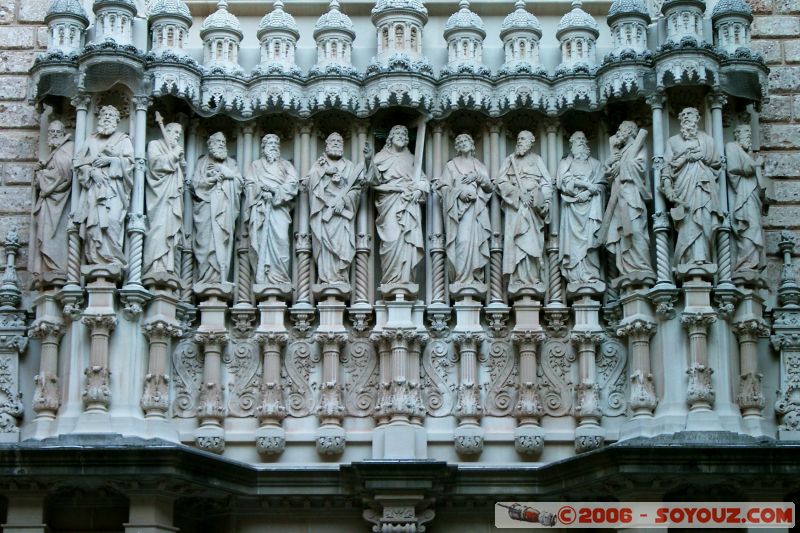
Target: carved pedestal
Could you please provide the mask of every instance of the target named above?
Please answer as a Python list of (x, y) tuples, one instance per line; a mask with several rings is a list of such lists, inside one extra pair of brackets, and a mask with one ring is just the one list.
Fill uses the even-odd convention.
[(194, 290), (201, 302), (198, 306), (200, 314), (200, 324), (194, 337), (195, 342), (202, 346), (204, 356), (202, 377), (197, 406), (197, 414), (200, 425), (195, 434), (195, 442), (199, 448), (216, 453), (223, 453), (225, 446), (225, 431), (223, 425), (227, 413), (222, 380), (222, 355), (229, 341), (225, 320), (228, 301), (232, 298), (233, 286), (229, 282), (220, 284), (195, 286)]
[(512, 412), (517, 420), (518, 425), (514, 433), (515, 448), (519, 454), (534, 456), (541, 454), (544, 446), (545, 432), (540, 425), (540, 420), (544, 413), (540, 396), (540, 385), (537, 375), (537, 357), (538, 349), (545, 336), (541, 328), (524, 331), (520, 329), (512, 334), (512, 341), (516, 344), (519, 355), (519, 381), (518, 400)]
[(117, 313), (114, 302), (116, 283), (121, 277), (121, 269), (118, 265), (98, 266), (88, 266), (82, 269), (87, 281), (88, 305), (82, 315), (81, 321), (88, 329), (91, 341), (88, 367), (83, 371), (85, 376), (82, 397), (84, 410), (79, 419), (74, 431), (78, 433), (110, 433), (110, 418), (108, 412), (111, 399), (111, 390), (109, 360), (109, 341), (111, 333), (117, 324)]
[(599, 322), (600, 302), (588, 296), (584, 296), (572, 305), (575, 313), (575, 326), (571, 335), (571, 339), (578, 353), (579, 380), (576, 386), (576, 402), (573, 410), (578, 426), (575, 431), (575, 450), (579, 453), (595, 449), (603, 445), (605, 436), (605, 432), (599, 424), (602, 413), (600, 406), (600, 388), (597, 381), (597, 370), (596, 365), (597, 347), (604, 337)]
[(694, 277), (683, 284), (687, 304), (679, 319), (687, 330), (689, 341), (689, 356), (687, 400), (690, 409), (687, 419), (686, 429), (692, 431), (722, 430), (718, 416), (713, 410), (715, 394), (712, 377), (714, 371), (709, 364), (708, 347), (708, 327), (718, 319), (710, 303), (711, 284), (699, 277)]
[(315, 335), (315, 341), (319, 343), (322, 356), (322, 380), (319, 404), (317, 410), (320, 426), (317, 431), (316, 440), (317, 452), (323, 455), (339, 455), (344, 452), (346, 441), (346, 433), (342, 425), (345, 414), (345, 409), (342, 396), (342, 383), (340, 377), (340, 355), (347, 342), (347, 331), (344, 325), (345, 299), (350, 291), (349, 286), (320, 285), (313, 287), (320, 300), (317, 306), (319, 311), (320, 323)]
[(168, 421), (167, 417), (170, 401), (169, 394), (170, 372), (170, 353), (171, 339), (182, 336), (183, 330), (176, 319), (177, 295), (180, 286), (177, 277), (169, 275), (160, 274), (144, 278), (145, 285), (153, 295), (146, 312), (146, 316), (142, 329), (149, 342), (148, 368), (144, 380), (144, 387), (140, 404), (145, 414), (148, 435), (178, 442), (179, 437), (175, 426)]
[(629, 438), (637, 436), (651, 436), (653, 413), (658, 403), (654, 379), (651, 368), (650, 340), (656, 330), (656, 325), (651, 304), (643, 284), (622, 283), (620, 288), (624, 291), (620, 301), (623, 312), (623, 317), (616, 331), (618, 337), (627, 337), (630, 357), (629, 374), (629, 397), (628, 404), (633, 416), (626, 422), (621, 431), (621, 438)]
[[(256, 445), (259, 452), (266, 455), (274, 455), (282, 453), (285, 448), (285, 432), (281, 425), (286, 413), (283, 397), (283, 388), (281, 382), (282, 351), (288, 339), (288, 334), (282, 329), (282, 324), (273, 324), (271, 331), (266, 319), (261, 321), (265, 329), (258, 328), (255, 338), (261, 347), (263, 375), (259, 390), (259, 396), (256, 411), (256, 415), (259, 421), (259, 428), (255, 431)], [(261, 308), (262, 315), (271, 313), (269, 307)]]
[(36, 299), (36, 319), (29, 330), (28, 336), (39, 341), (41, 347), (39, 372), (34, 378), (34, 384), (33, 409), (36, 415), (31, 427), (26, 430), (24, 437), (40, 439), (48, 437), (52, 434), (54, 422), (61, 404), (61, 393), (58, 372), (58, 354), (60, 340), (66, 330), (55, 290), (47, 290)]
[(396, 294), (394, 299), (379, 303), (376, 307), (376, 325), (370, 337), (376, 344), (379, 356), (379, 389), (374, 414), (378, 426), (373, 432), (373, 459), (427, 459), (427, 440), (426, 431), (422, 425), (426, 413), (421, 394), (420, 371), (420, 357), (422, 346), (427, 339), (423, 323), (423, 308), (414, 302), (405, 298), (405, 294)]
[(775, 411), (779, 419), (778, 440), (800, 440), (800, 286), (798, 286), (792, 257), (795, 247), (795, 242), (791, 233), (786, 231), (781, 234), (779, 245), (783, 258), (783, 267), (781, 273), (781, 281), (778, 293), (778, 302), (780, 306), (774, 309), (773, 333), (771, 341), (775, 349), (780, 352), (780, 386), (775, 404)]
[(484, 439), (484, 431), (480, 424), (484, 411), (478, 375), (478, 361), (481, 348), (486, 336), (480, 325), (480, 301), (481, 295), (478, 290), (462, 290), (459, 299), (454, 306), (456, 314), (456, 325), (453, 331), (453, 341), (458, 352), (459, 380), (454, 413), (459, 422), (454, 435), (455, 450), (461, 455), (478, 455), (483, 451)]

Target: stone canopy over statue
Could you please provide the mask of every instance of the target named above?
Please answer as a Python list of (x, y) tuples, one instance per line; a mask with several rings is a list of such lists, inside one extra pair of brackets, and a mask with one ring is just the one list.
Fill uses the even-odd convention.
[(72, 178), (72, 164), (74, 145), (62, 122), (54, 121), (48, 125), (48, 144), (51, 154), (44, 160), (39, 162), (35, 175), (34, 185), (36, 193), (33, 214), (36, 225), (36, 236), (37, 253), (34, 257), (33, 272), (43, 274), (50, 273), (54, 276), (64, 276), (67, 266), (67, 229), (69, 221)]
[(421, 204), (425, 201), (429, 188), (428, 182), (415, 167), (414, 157), (408, 149), (409, 137), (407, 127), (398, 125), (391, 128), (384, 148), (373, 157), (368, 148), (365, 152), (368, 167), (368, 181), (376, 195), (377, 216), (376, 220), (377, 232), (380, 243), (379, 252), (381, 260), (382, 278), (381, 283), (386, 291), (399, 285), (414, 285), (416, 267), (424, 257), (424, 237), (423, 233)]
[(226, 138), (220, 131), (210, 136), (207, 142), (208, 154), (201, 157), (197, 162), (191, 182), (193, 205), (193, 248), (196, 265), (194, 282), (200, 285), (229, 283), (232, 257), (235, 242), (234, 233), (241, 200), (242, 186), (242, 177), (236, 161), (228, 156)]
[(86, 265), (111, 265), (124, 266), (126, 262), (124, 253), (125, 233), (125, 219), (128, 211), (133, 178), (134, 154), (132, 142), (128, 135), (117, 130), (120, 120), (120, 113), (115, 107), (108, 105), (100, 109), (96, 132), (90, 135), (75, 156), (75, 172), (82, 190), (76, 218), (83, 241), (84, 261)]
[(253, 162), (245, 173), (245, 204), (243, 208), (243, 222), (246, 226), (249, 240), (250, 260), (255, 279), (255, 284), (284, 293), (290, 292), (292, 283), (290, 266), (291, 248), (290, 231), (292, 206), (299, 189), (299, 182), (296, 170), (291, 163), (280, 156), (280, 138), (273, 134), (268, 134), (263, 137), (261, 145), (264, 157)]
[(324, 152), (312, 167), (305, 179), (309, 194), (310, 226), (313, 242), (312, 248), (316, 264), (319, 283), (327, 285), (337, 285), (344, 288), (346, 293), (349, 289), (349, 270), (356, 252), (355, 235), (355, 220), (365, 179), (365, 170), (363, 164), (357, 164), (343, 157), (344, 147), (343, 137), (338, 133), (332, 133), (327, 138)]
[(713, 241), (722, 216), (719, 205), (717, 178), (722, 163), (712, 137), (698, 130), (699, 112), (694, 108), (686, 108), (679, 113), (680, 133), (670, 138), (667, 143), (665, 155), (665, 166), (660, 185), (661, 190), (674, 206), (670, 212), (678, 233), (673, 261), (679, 275), (693, 271), (708, 275), (717, 271), (713, 259)]
[(532, 291), (540, 295), (544, 293), (543, 275), (545, 251), (544, 246), (545, 228), (550, 219), (550, 209), (552, 198), (552, 180), (541, 157), (533, 151), (535, 136), (529, 131), (521, 131), (518, 135), (514, 153), (506, 158), (501, 167), (495, 184), (503, 203), (505, 215), (503, 257), (503, 274), (509, 276), (508, 292), (512, 297), (526, 291)]
[(465, 288), (485, 292), (484, 274), (485, 268), (489, 261), (489, 241), (492, 233), (488, 207), (493, 190), (493, 186), (487, 168), (474, 156), (475, 146), (472, 137), (467, 134), (462, 134), (455, 138), (455, 148), (457, 156), (447, 163), (441, 176), (433, 183), (441, 195), (446, 239), (446, 251), (451, 270), (451, 291), (456, 294)]

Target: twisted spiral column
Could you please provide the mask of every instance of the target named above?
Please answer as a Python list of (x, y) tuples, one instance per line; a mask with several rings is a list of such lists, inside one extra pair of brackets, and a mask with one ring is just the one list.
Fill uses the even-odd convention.
[(355, 275), (355, 282), (354, 303), (369, 303), (369, 252), (371, 248), (371, 236), (364, 233), (359, 233), (356, 238)]

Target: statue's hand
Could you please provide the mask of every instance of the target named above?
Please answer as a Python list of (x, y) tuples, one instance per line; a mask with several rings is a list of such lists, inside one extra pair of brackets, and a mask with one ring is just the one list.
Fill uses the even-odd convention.
[(334, 214), (338, 215), (341, 214), (344, 209), (344, 201), (340, 199), (339, 199), (333, 207), (334, 213)]
[(463, 201), (464, 202), (470, 202), (474, 200), (474, 195), (473, 195), (468, 191), (462, 191), (459, 195), (459, 200)]
[(104, 157), (99, 157), (95, 159), (95, 160), (92, 164), (93, 167), (98, 168), (103, 167), (110, 166), (111, 162), (110, 158)]
[(470, 172), (462, 177), (462, 183), (468, 185), (474, 183), (478, 178), (477, 174), (473, 172)]
[(577, 200), (580, 202), (585, 202), (589, 200), (591, 196), (591, 192), (587, 190), (583, 191), (577, 195)]
[(37, 171), (42, 170), (44, 170), (46, 167), (46, 162), (41, 160), (40, 159), (37, 163), (36, 168)]

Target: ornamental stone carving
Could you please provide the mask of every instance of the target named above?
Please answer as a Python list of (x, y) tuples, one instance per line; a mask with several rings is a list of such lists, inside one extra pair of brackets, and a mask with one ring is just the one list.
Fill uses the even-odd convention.
[(76, 154), (74, 163), (76, 175), (81, 187), (81, 192), (76, 221), (80, 228), (80, 235), (83, 240), (84, 261), (90, 265), (126, 265), (124, 245), (125, 237), (125, 219), (128, 211), (133, 178), (134, 154), (131, 139), (126, 133), (117, 131), (120, 120), (120, 112), (111, 105), (101, 108), (97, 121), (97, 131), (89, 136)]

